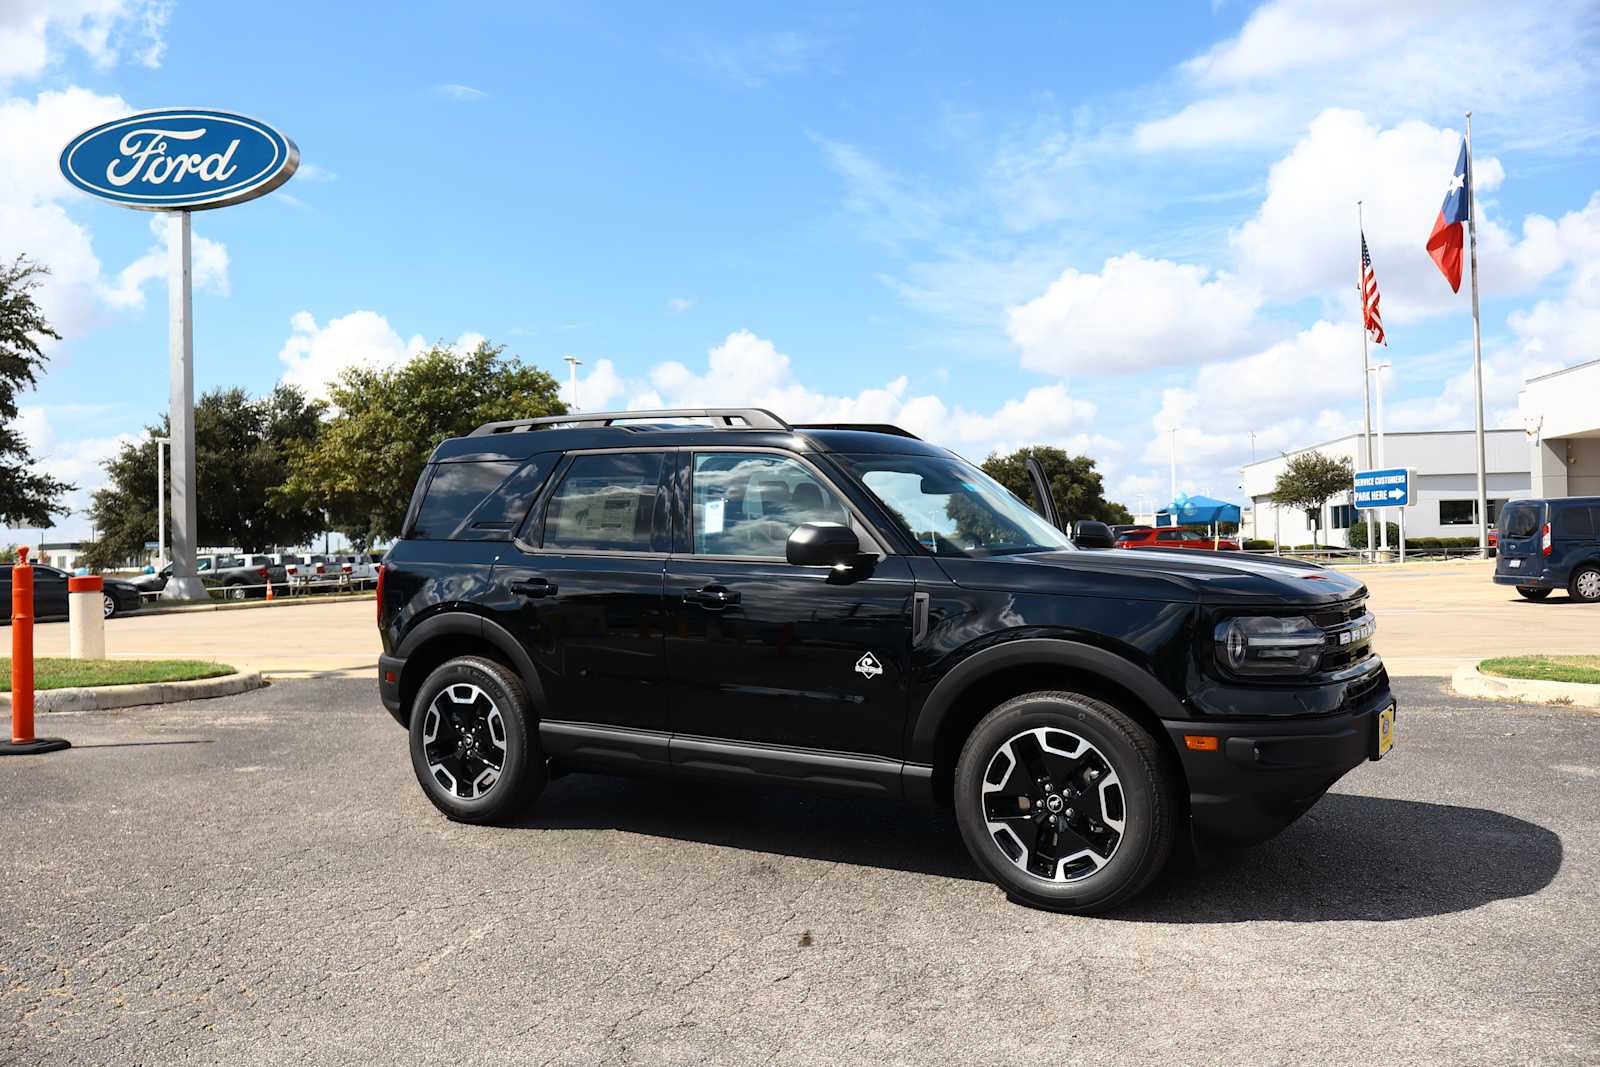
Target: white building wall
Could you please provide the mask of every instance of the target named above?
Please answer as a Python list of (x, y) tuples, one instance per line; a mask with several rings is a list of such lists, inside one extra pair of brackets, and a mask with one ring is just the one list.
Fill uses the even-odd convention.
[[(1441, 503), (1476, 499), (1476, 437), (1470, 430), (1420, 433), (1391, 433), (1386, 436), (1381, 467), (1410, 467), (1415, 473), (1412, 506), (1404, 511), (1407, 537), (1477, 537), (1479, 528), (1475, 522), (1455, 524), (1442, 521)], [(1312, 543), (1314, 532), (1305, 514), (1297, 509), (1279, 508), (1270, 498), (1277, 478), (1293, 456), (1314, 451), (1336, 458), (1344, 456), (1360, 469), (1361, 435), (1353, 435), (1246, 466), (1243, 470), (1243, 489), (1253, 504), (1254, 522), (1245, 522), (1246, 536), (1288, 545)], [(1529, 495), (1529, 453), (1526, 434), (1519, 430), (1493, 430), (1485, 433), (1488, 498), (1492, 501)], [(1340, 494), (1323, 508), (1323, 525), (1315, 539), (1318, 543), (1348, 547), (1348, 529), (1331, 527), (1335, 506), (1349, 503), (1349, 494)], [(1383, 509), (1386, 521), (1399, 522), (1398, 509)]]
[(1594, 360), (1527, 381), (1519, 397), (1519, 412), (1530, 434), (1529, 466), (1537, 473), (1532, 496), (1547, 497), (1600, 495), (1600, 387), (1600, 360)]

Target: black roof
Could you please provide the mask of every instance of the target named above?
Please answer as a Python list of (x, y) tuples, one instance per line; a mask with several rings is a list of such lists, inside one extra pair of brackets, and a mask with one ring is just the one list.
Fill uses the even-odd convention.
[[(841, 424), (791, 425), (761, 409), (682, 409), (656, 412), (601, 412), (534, 420), (517, 420), (487, 424), (468, 436), (446, 440), (433, 452), (433, 461), (523, 460), (542, 452), (646, 446), (678, 447), (746, 445), (808, 452), (949, 455), (945, 449), (923, 441), (899, 427), (882, 424)], [(705, 419), (714, 425), (686, 423), (682, 419)]]

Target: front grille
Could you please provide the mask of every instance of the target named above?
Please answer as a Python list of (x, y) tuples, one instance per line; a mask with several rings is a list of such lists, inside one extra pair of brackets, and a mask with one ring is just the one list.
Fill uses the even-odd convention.
[(1368, 659), (1373, 655), (1372, 635), (1350, 641), (1348, 637), (1368, 619), (1365, 596), (1354, 599), (1309, 613), (1308, 617), (1325, 632), (1328, 638), (1321, 665), (1323, 671), (1340, 670)]

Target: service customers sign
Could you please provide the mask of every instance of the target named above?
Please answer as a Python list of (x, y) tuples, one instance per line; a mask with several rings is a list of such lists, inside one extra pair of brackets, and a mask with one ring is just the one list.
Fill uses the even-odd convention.
[(216, 110), (176, 108), (142, 112), (98, 125), (74, 137), (61, 152), (60, 168), (67, 181), (86, 193), (123, 206), (146, 210), (205, 210), (240, 203), (266, 194), (286, 182), (298, 167), (299, 153), (294, 143), (269, 125), (250, 117)]

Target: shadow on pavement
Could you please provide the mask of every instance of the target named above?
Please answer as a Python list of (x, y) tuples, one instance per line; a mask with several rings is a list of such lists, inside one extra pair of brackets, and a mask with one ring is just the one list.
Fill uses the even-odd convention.
[[(1560, 836), (1533, 823), (1485, 809), (1331, 793), (1280, 837), (1255, 848), (1211, 851), (1192, 864), (1180, 861), (1137, 900), (1107, 918), (1120, 921), (1218, 923), (1260, 920), (1295, 921), (1396, 920), (1456, 912), (1540, 891), (1554, 879), (1563, 860)], [(749, 790), (720, 785), (575, 775), (555, 781), (520, 826), (526, 829), (608, 829), (745, 850), (980, 881), (949, 814), (895, 801), (854, 800), (779, 790)]]
[(1559, 835), (1535, 824), (1487, 809), (1330, 793), (1279, 837), (1255, 848), (1211, 852), (1189, 867), (1178, 866), (1115, 918), (1138, 921), (1214, 923), (1259, 920), (1294, 921), (1397, 920), (1465, 911), (1494, 901), (1532, 895), (1550, 884), (1560, 869), (1564, 850)]

